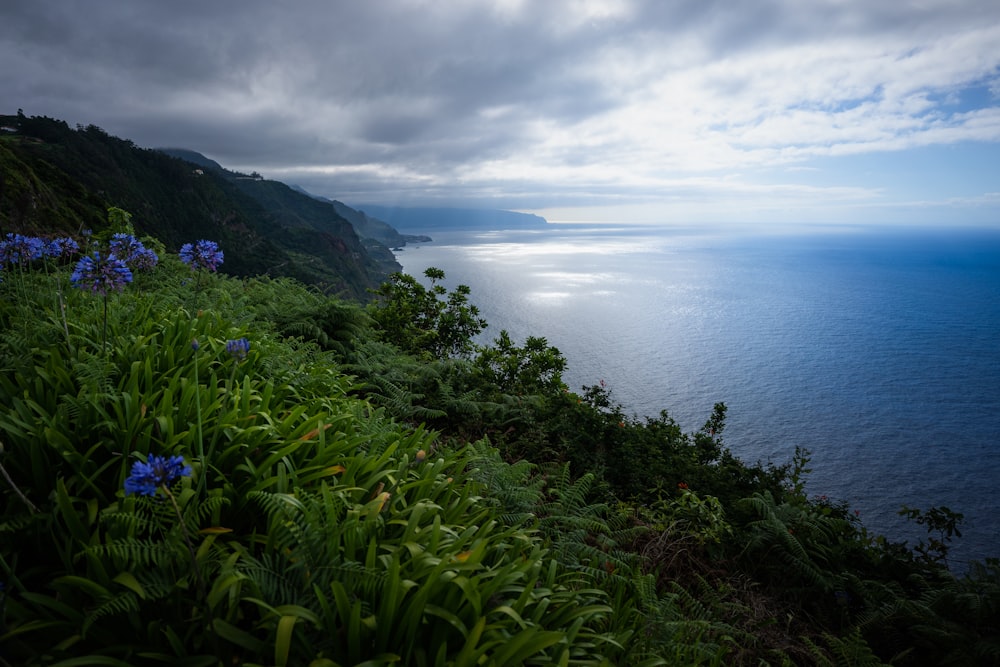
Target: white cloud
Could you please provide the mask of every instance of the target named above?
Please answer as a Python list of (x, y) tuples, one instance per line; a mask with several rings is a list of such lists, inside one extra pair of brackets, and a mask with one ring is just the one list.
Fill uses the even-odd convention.
[[(1, 84), (10, 103), (35, 113), (95, 124), (145, 145), (183, 145), (203, 152), (229, 166), (294, 181), (330, 197), (473, 203), (478, 197), (496, 207), (633, 204), (736, 213), (744, 206), (799, 208), (812, 198), (824, 206), (908, 197), (876, 183), (828, 183), (813, 161), (828, 157), (898, 154), (906, 170), (905, 152), (934, 145), (1000, 144), (1000, 4), (975, 0), (930, 0), (877, 3), (866, 0), (765, 0), (739, 4), (706, 0), (615, 0), (480, 1), (307, 2), (290, 6), (246, 0), (237, 12), (203, 1), (130, 5), (128, 11), (68, 0), (60, 13), (42, 3), (19, 3), (0, 27)], [(972, 87), (986, 91), (970, 104)], [(942, 191), (940, 201), (962, 200)]]

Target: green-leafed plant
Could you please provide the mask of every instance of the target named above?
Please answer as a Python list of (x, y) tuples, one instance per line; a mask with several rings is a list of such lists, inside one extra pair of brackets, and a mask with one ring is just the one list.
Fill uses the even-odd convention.
[[(19, 549), (0, 553), (4, 587), (2, 654), (22, 664), (345, 664), (401, 662), (405, 664), (561, 664), (616, 662), (633, 630), (612, 627), (608, 593), (590, 585), (585, 575), (553, 558), (530, 513), (513, 514), (487, 497), (491, 487), (477, 477), (476, 464), (488, 458), (503, 469), (494, 449), (441, 448), (432, 433), (400, 425), (371, 404), (347, 397), (354, 381), (339, 374), (332, 358), (316, 345), (273, 338), (275, 324), (247, 316), (248, 293), (216, 279), (201, 287), (196, 301), (214, 306), (192, 313), (183, 283), (184, 266), (162, 263), (158, 292), (125, 291), (108, 310), (106, 336), (103, 310), (80, 292), (66, 293), (66, 319), (43, 298), (51, 279), (30, 275), (13, 320), (38, 307), (43, 316), (32, 329), (11, 328), (0, 342), (4, 367), (1, 421), (5, 483), (16, 491), (4, 505), (0, 531)], [(152, 487), (151, 497), (128, 495), (130, 475), (149, 456), (181, 461), (191, 477)]]
[[(470, 340), (483, 326), (465, 290), (442, 291), (435, 271), (430, 290), (402, 277), (387, 285), (369, 312), (286, 280), (224, 278), (193, 262), (199, 251), (218, 259), (213, 243), (190, 248), (183, 261), (147, 239), (160, 261), (107, 295), (81, 289), (70, 257), (34, 253), (44, 242), (12, 237), (23, 251), (0, 246), (7, 263), (0, 289), (0, 665), (11, 665), (524, 665), (997, 664), (1000, 599), (995, 561), (956, 577), (942, 565), (961, 515), (945, 508), (909, 512), (934, 540), (913, 550), (868, 534), (843, 503), (805, 494), (808, 453), (799, 449), (790, 467), (746, 466), (724, 447), (725, 405), (717, 404), (702, 430), (686, 435), (665, 412), (655, 419), (627, 416), (602, 383), (576, 394), (561, 385), (562, 357), (539, 337), (517, 346), (502, 333), (492, 346), (477, 349)], [(132, 242), (113, 234), (78, 240), (84, 245)], [(113, 210), (118, 230), (127, 230), (128, 218)]]
[(488, 325), (480, 316), (478, 308), (469, 302), (470, 288), (461, 284), (450, 292), (438, 282), (445, 278), (445, 272), (432, 266), (424, 272), (431, 285), (426, 287), (407, 274), (397, 273), (390, 276), (389, 280), (373, 292), (376, 299), (369, 308), (369, 313), (377, 324), (384, 338), (408, 352), (437, 359), (467, 355), (475, 349), (473, 338)]

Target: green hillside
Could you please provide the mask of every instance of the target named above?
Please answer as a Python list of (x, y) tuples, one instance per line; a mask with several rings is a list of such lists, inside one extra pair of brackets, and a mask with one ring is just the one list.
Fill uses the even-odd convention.
[(97, 232), (107, 227), (107, 208), (116, 207), (131, 212), (135, 230), (159, 239), (168, 249), (175, 250), (183, 243), (206, 237), (216, 240), (230, 256), (224, 267), (230, 275), (247, 276), (262, 274), (292, 277), (327, 291), (361, 300), (390, 273), (400, 269), (388, 249), (376, 242), (361, 243), (351, 224), (332, 208), (294, 191), (283, 184), (223, 170), (204, 168), (111, 136), (95, 126), (71, 128), (62, 120), (20, 116), (0, 116), (0, 156), (0, 231), (30, 233), (50, 230), (79, 235), (84, 228)]

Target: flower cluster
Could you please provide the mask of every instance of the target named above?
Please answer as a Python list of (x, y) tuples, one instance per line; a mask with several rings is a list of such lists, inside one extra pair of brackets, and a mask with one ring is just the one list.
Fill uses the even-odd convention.
[(148, 271), (155, 267), (158, 261), (158, 257), (155, 252), (145, 247), (142, 242), (131, 235), (123, 233), (118, 233), (113, 235), (109, 244), (111, 252), (133, 270), (139, 270)]
[(232, 357), (238, 361), (242, 361), (247, 357), (250, 347), (250, 343), (246, 337), (233, 340), (228, 340), (226, 344), (226, 350)]
[(0, 265), (25, 265), (34, 260), (44, 257), (46, 253), (46, 245), (44, 239), (25, 236), (20, 234), (8, 233), (0, 244)]
[(7, 265), (18, 265), (23, 267), (35, 260), (50, 257), (57, 259), (71, 256), (79, 251), (79, 246), (75, 240), (69, 237), (61, 237), (49, 240), (37, 237), (32, 237), (14, 233), (8, 233), (0, 244), (0, 267)]
[(50, 240), (46, 247), (45, 254), (50, 257), (57, 258), (69, 257), (79, 252), (79, 245), (73, 238), (67, 237), (61, 237)]
[(200, 240), (193, 244), (189, 243), (182, 245), (179, 254), (182, 261), (187, 264), (193, 269), (204, 268), (210, 271), (214, 272), (223, 261), (223, 253), (216, 242), (205, 240)]
[(136, 494), (154, 496), (159, 487), (167, 487), (182, 477), (191, 475), (191, 467), (184, 464), (182, 456), (160, 457), (149, 453), (146, 462), (136, 461), (124, 483), (125, 495)]
[(125, 285), (133, 280), (132, 272), (124, 262), (111, 253), (102, 255), (99, 250), (95, 250), (92, 255), (82, 257), (76, 266), (71, 276), (71, 283), (78, 288), (85, 289), (97, 294), (104, 295), (111, 291), (121, 291)]

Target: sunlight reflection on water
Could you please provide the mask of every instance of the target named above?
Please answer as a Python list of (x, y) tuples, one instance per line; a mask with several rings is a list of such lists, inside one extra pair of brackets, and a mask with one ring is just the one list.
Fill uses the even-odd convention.
[(859, 232), (790, 237), (733, 238), (708, 234), (559, 228), (540, 233), (432, 234), (437, 242), (407, 249), (397, 256), (407, 271), (419, 276), (428, 265), (445, 269), (449, 288), (462, 282), (472, 287), (472, 298), (491, 325), (480, 341), (487, 342), (504, 328), (515, 338), (543, 335), (567, 357), (569, 368), (564, 378), (573, 389), (605, 379), (628, 410), (652, 416), (664, 408), (687, 430), (698, 429), (718, 400), (730, 406), (726, 443), (745, 460), (787, 462), (797, 444), (814, 451), (810, 490), (845, 499), (860, 510), (870, 527), (914, 538), (895, 513), (900, 505), (947, 505), (968, 515), (960, 552), (972, 555), (1000, 555), (1000, 504), (994, 487), (1000, 475), (1000, 355), (994, 337), (1000, 329), (1000, 234), (976, 239), (880, 237)]

